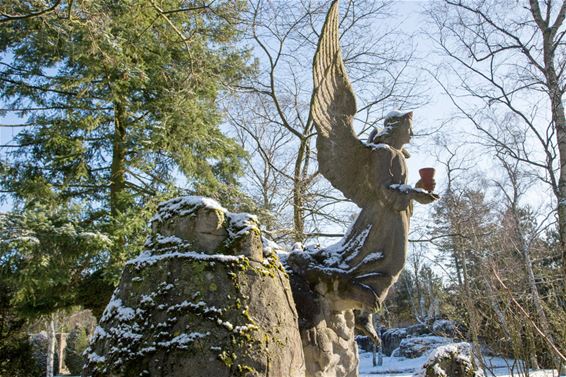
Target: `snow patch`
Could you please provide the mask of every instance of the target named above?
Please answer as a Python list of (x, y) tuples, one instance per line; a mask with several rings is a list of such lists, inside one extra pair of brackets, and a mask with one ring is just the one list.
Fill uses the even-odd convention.
[(229, 220), (228, 233), (230, 238), (236, 238), (242, 235), (246, 234), (251, 230), (258, 229), (259, 223), (257, 216), (246, 213), (228, 213), (226, 214)]
[(386, 120), (392, 118), (399, 118), (404, 116), (412, 111), (413, 110), (408, 110), (404, 111), (397, 109), (395, 109), (386, 114), (385, 119)]
[[(393, 151), (392, 147), (386, 144), (380, 143), (367, 143), (367, 147), (368, 146), (373, 150), (377, 150), (382, 149), (386, 150)], [(377, 135), (377, 136), (381, 136), (383, 135), (383, 131)], [(387, 132), (389, 132), (389, 128), (387, 128)]]
[(204, 261), (210, 261), (227, 263), (228, 262), (239, 262), (244, 256), (236, 256), (217, 254), (212, 255), (196, 252), (174, 252), (157, 255), (153, 255), (148, 251), (146, 250), (137, 257), (126, 262), (126, 265), (132, 265), (137, 268), (141, 268), (152, 265), (160, 261), (173, 258), (185, 258)]
[(150, 219), (150, 223), (156, 221), (163, 222), (174, 216), (185, 216), (195, 212), (196, 211), (201, 208), (209, 208), (215, 210), (219, 210), (226, 213), (228, 211), (216, 201), (209, 198), (198, 196), (183, 196), (174, 198), (159, 204), (157, 213)]
[(135, 310), (129, 307), (124, 306), (122, 300), (113, 296), (111, 300), (108, 304), (102, 316), (101, 321), (105, 322), (109, 320), (114, 314), (118, 320), (123, 322), (132, 320), (135, 316)]
[(92, 363), (104, 363), (106, 360), (107, 359), (103, 356), (101, 356), (94, 352), (87, 354), (87, 359)]
[(158, 342), (157, 345), (163, 347), (174, 347), (184, 349), (182, 348), (187, 348), (186, 346), (191, 343), (199, 339), (204, 338), (210, 335), (210, 332), (204, 333), (194, 332), (189, 334), (182, 334), (168, 341)]

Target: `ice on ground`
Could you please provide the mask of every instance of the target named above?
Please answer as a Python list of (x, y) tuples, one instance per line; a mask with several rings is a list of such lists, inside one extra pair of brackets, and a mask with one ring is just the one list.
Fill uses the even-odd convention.
[(383, 376), (410, 377), (423, 365), (427, 358), (426, 354), (418, 358), (410, 359), (402, 357), (391, 357), (383, 356), (383, 362), (382, 366), (373, 367), (372, 360), (372, 352), (365, 352), (359, 354), (360, 360), (359, 369), (360, 377), (366, 377), (378, 375)]
[[(428, 354), (412, 359), (401, 357), (391, 357), (383, 356), (383, 365), (374, 367), (372, 364), (372, 352), (361, 352), (359, 356), (360, 360), (359, 369), (360, 377), (373, 377), (377, 376), (384, 377), (412, 377), (422, 366), (428, 358)], [(497, 357), (492, 357), (484, 356), (484, 362), (487, 368), (485, 371), (486, 376), (507, 377), (514, 377), (525, 376), (523, 365), (519, 361)], [(558, 376), (557, 372), (552, 370), (538, 370), (536, 371), (529, 371), (529, 377), (554, 377)]]

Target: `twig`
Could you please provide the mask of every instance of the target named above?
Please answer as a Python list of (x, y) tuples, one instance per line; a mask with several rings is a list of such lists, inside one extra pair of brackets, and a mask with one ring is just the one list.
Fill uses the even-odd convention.
[(566, 358), (556, 346), (546, 335), (536, 324), (535, 322), (525, 310), (515, 299), (512, 295), (509, 288), (505, 285), (499, 276), (495, 268), (492, 265), (492, 271), (497, 281), (507, 293), (511, 301), (519, 310), (531, 323), (536, 331), (548, 344), (554, 352), (562, 361), (562, 362), (566, 362)]
[(0, 12), (0, 16), (4, 17), (0, 19), (0, 23), (29, 18), (46, 14), (51, 12), (55, 10), (60, 4), (62, 0), (57, 0), (53, 5), (43, 10), (26, 14), (18, 15), (10, 15), (3, 12)]

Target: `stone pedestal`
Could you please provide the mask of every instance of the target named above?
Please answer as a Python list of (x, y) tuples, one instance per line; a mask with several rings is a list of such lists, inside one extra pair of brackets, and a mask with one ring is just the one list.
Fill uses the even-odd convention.
[(297, 305), (299, 316), (299, 327), (302, 340), (306, 370), (306, 377), (358, 377), (358, 355), (354, 332), (355, 326), (355, 318), (353, 310), (347, 308), (340, 304), (340, 300), (331, 299), (328, 295), (328, 287), (322, 283), (313, 287), (300, 275), (292, 274), (291, 279), (293, 294)]

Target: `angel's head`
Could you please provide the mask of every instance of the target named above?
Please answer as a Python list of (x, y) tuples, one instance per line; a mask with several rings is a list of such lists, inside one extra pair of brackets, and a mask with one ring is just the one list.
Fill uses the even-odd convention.
[(384, 128), (379, 132), (372, 132), (369, 139), (373, 144), (387, 144), (395, 148), (401, 149), (403, 145), (409, 143), (412, 136), (413, 136), (412, 123), (413, 112), (408, 112), (392, 111), (385, 117), (384, 124)]

